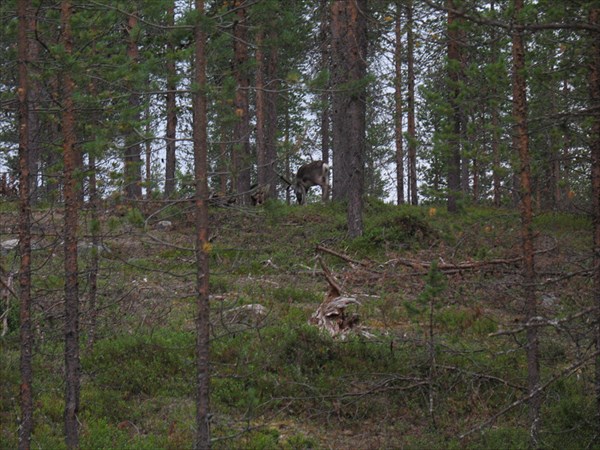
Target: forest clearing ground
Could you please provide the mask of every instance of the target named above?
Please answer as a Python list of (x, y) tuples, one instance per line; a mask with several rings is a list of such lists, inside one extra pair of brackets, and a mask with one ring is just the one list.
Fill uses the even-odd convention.
[[(367, 209), (365, 235), (352, 241), (346, 239), (344, 210), (336, 206), (310, 205), (304, 208), (273, 204), (254, 210), (211, 208), (211, 240), (210, 283), (213, 343), (213, 403), (215, 448), (328, 448), (435, 448), (447, 443), (481, 449), (507, 439), (526, 442), (524, 406), (498, 419), (486, 434), (470, 436), (460, 444), (456, 437), (487, 419), (506, 404), (522, 396), (526, 378), (519, 334), (500, 334), (523, 326), (520, 293), (518, 220), (512, 212), (476, 208), (456, 217), (429, 209), (375, 204)], [(135, 214), (115, 215), (109, 211), (103, 219), (102, 240), (108, 250), (100, 253), (99, 310), (94, 351), (83, 353), (84, 382), (82, 407), (88, 440), (115, 433), (136, 449), (150, 443), (172, 449), (191, 440), (193, 380), (194, 278), (192, 217), (187, 209), (177, 209), (159, 219), (173, 222), (170, 230), (159, 230), (136, 219)], [(540, 313), (545, 319), (570, 318), (590, 306), (591, 286), (585, 275), (589, 262), (589, 223), (578, 216), (539, 216), (536, 223)], [(61, 279), (53, 274), (60, 265), (60, 224), (55, 215), (40, 213), (37, 227), (44, 231), (35, 278), (38, 363), (41, 421), (47, 442), (58, 442), (60, 414), (51, 404), (61, 401), (60, 361), (51, 364), (46, 356), (61, 353)], [(317, 246), (331, 251), (318, 251), (346, 294), (362, 302), (354, 311), (373, 338), (351, 337), (334, 340), (308, 325), (308, 319), (325, 297), (328, 285), (316, 260)], [(549, 377), (586, 355), (589, 335), (586, 315), (553, 327), (541, 327), (544, 371)], [(557, 416), (567, 401), (585, 411), (591, 399), (580, 394), (591, 381), (591, 368), (584, 366), (576, 379), (565, 378), (547, 399), (548, 416), (565, 428), (578, 418)], [(80, 251), (82, 305), (87, 299), (86, 273), (90, 252)], [(564, 438), (553, 424), (544, 435), (552, 448)], [(9, 422), (16, 412), (14, 403), (2, 401), (2, 417)], [(1, 344), (15, 356), (17, 333), (13, 331)], [(5, 369), (15, 381), (19, 371), (14, 357)], [(81, 324), (85, 335), (90, 325), (88, 311), (84, 306)], [(16, 215), (3, 213), (4, 228), (9, 231)], [(439, 278), (428, 274), (432, 261), (438, 261)], [(433, 335), (435, 352), (434, 364), (429, 349)], [(13, 268), (12, 253), (3, 262)], [(5, 383), (3, 393), (15, 390)], [(5, 431), (9, 443), (14, 435)]]

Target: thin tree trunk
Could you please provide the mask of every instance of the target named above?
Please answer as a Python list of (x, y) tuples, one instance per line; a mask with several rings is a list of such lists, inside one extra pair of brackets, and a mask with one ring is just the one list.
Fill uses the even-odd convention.
[(267, 65), (266, 76), (267, 89), (266, 94), (266, 128), (265, 132), (266, 144), (266, 162), (267, 168), (266, 181), (270, 187), (269, 194), (272, 198), (276, 198), (277, 194), (277, 183), (279, 180), (279, 176), (277, 172), (277, 131), (278, 127), (277, 114), (278, 93), (279, 85), (277, 75), (277, 68), (279, 57), (277, 45), (272, 44), (277, 41), (274, 29), (270, 29), (269, 38), (270, 42)]
[(410, 202), (413, 206), (418, 204), (417, 171), (417, 146), (415, 116), (415, 83), (414, 60), (414, 43), (413, 20), (413, 5), (412, 0), (408, 0), (407, 5), (407, 75), (408, 81), (408, 111), (407, 122), (408, 144), (409, 175), (410, 189)]
[(395, 69), (395, 127), (396, 167), (397, 187), (396, 185), (397, 195), (397, 205), (404, 204), (405, 200), (404, 187), (404, 160), (403, 137), (403, 112), (402, 89), (402, 48), (401, 1), (397, 1), (396, 4), (395, 39), (395, 51), (394, 55)]
[[(177, 121), (176, 98), (176, 80), (175, 49), (172, 33), (171, 33), (167, 42), (167, 56), (166, 60), (167, 80), (166, 107), (166, 149), (165, 172), (165, 198), (169, 198), (174, 194), (175, 188), (176, 156), (176, 135)], [(167, 27), (174, 27), (174, 15), (175, 1), (172, 0), (167, 7)]]
[[(132, 91), (129, 97), (129, 107), (132, 111), (132, 116), (133, 124), (128, 124), (128, 134), (126, 137), (126, 145), (124, 163), (124, 177), (126, 197), (130, 200), (137, 199), (141, 199), (142, 195), (141, 178), (141, 166), (142, 166), (140, 141), (135, 129), (140, 121), (139, 116), (140, 100), (139, 95), (132, 86)], [(135, 34), (135, 30), (138, 24), (137, 13), (135, 10), (127, 19), (127, 54), (133, 65), (137, 65), (139, 58), (139, 50)]]
[[(77, 249), (78, 214), (79, 198), (75, 173), (78, 160), (75, 147), (75, 116), (73, 96), (74, 90), (74, 83), (68, 68), (62, 71), (62, 100), (63, 104), (62, 127), (63, 133), (64, 199), (65, 210), (64, 227), (64, 259), (65, 281), (65, 324), (64, 328), (65, 340), (65, 440), (67, 448), (74, 449), (79, 446), (78, 418), (80, 383), (79, 330), (78, 258)], [(69, 0), (63, 0), (61, 7), (61, 18), (62, 40), (66, 54), (71, 56), (73, 47), (71, 28), (71, 5)]]
[[(328, 81), (320, 96), (321, 104), (321, 121), (320, 125), (321, 133), (321, 158), (325, 163), (329, 164), (330, 160), (330, 100), (330, 91), (329, 93), (330, 82)], [(325, 71), (329, 69), (331, 60), (330, 49), (330, 12), (328, 6), (328, 0), (320, 0), (321, 16), (320, 33), (321, 55), (321, 71)]]
[(152, 150), (151, 141), (148, 137), (151, 132), (151, 120), (150, 103), (148, 101), (145, 108), (145, 119), (146, 123), (145, 128), (145, 139), (144, 143), (145, 149), (145, 180), (146, 194), (145, 196), (147, 200), (151, 200), (153, 195), (152, 176)]
[[(93, 351), (96, 335), (96, 327), (98, 311), (97, 306), (97, 282), (99, 266), (100, 246), (99, 225), (99, 196), (97, 188), (97, 175), (96, 156), (93, 150), (88, 153), (88, 168), (89, 176), (88, 180), (89, 194), (89, 205), (91, 217), (92, 251), (90, 254), (90, 264), (88, 270), (88, 296), (89, 326), (87, 332), (87, 352)], [(95, 112), (92, 115), (92, 126), (94, 130), (96, 126), (99, 126), (99, 114)], [(90, 84), (90, 93), (94, 98), (97, 94), (95, 81), (93, 79)], [(94, 142), (96, 135), (95, 130), (90, 138)]]
[(235, 13), (233, 29), (234, 49), (234, 69), (237, 85), (234, 104), (237, 120), (234, 127), (233, 146), (233, 168), (237, 193), (240, 197), (243, 204), (249, 204), (249, 192), (251, 184), (251, 167), (252, 163), (251, 156), (249, 138), (250, 127), (249, 122), (249, 94), (248, 57), (246, 11), (243, 0), (235, 0), (233, 6)]
[[(41, 176), (40, 169), (40, 164), (42, 143), (40, 141), (41, 136), (40, 123), (40, 117), (38, 112), (38, 108), (42, 87), (40, 82), (35, 76), (33, 80), (29, 76), (27, 93), (28, 97), (28, 129), (29, 139), (28, 150), (29, 166), (30, 202), (35, 203), (39, 195), (38, 190), (38, 182)], [(39, 56), (40, 45), (34, 37), (36, 33), (37, 22), (35, 14), (36, 10), (28, 0), (27, 13), (29, 16), (27, 22), (29, 33), (27, 37), (28, 43), (28, 53), (29, 67), (36, 67)], [(32, 70), (28, 67), (28, 71)]]
[[(520, 188), (521, 230), (523, 265), (523, 278), (525, 297), (525, 318), (526, 322), (537, 316), (535, 283), (534, 248), (531, 177), (528, 134), (526, 83), (525, 72), (525, 51), (522, 28), (516, 26), (512, 33), (512, 45), (513, 67), (512, 79), (513, 89), (513, 118), (514, 122), (513, 145), (518, 152), (520, 164)], [(528, 327), (527, 335), (528, 390), (532, 397), (530, 403), (530, 435), (532, 447), (539, 448), (539, 442), (541, 395), (533, 393), (538, 391), (540, 384), (539, 348), (537, 327)], [(523, 0), (514, 0), (515, 23), (519, 23), (523, 7)]]
[(255, 54), (256, 64), (256, 77), (255, 81), (256, 99), (256, 141), (257, 163), (257, 184), (262, 185), (267, 185), (267, 168), (266, 131), (267, 121), (266, 117), (267, 101), (267, 94), (265, 91), (265, 83), (267, 67), (267, 63), (264, 48), (264, 40), (265, 34), (263, 29), (258, 31), (256, 38), (256, 50)]
[[(596, 350), (600, 352), (600, 117), (595, 116), (591, 132), (591, 151), (592, 167), (591, 171), (593, 224), (593, 274), (594, 298), (597, 309), (596, 330)], [(589, 76), (590, 94), (592, 106), (600, 107), (600, 32), (591, 32), (591, 52), (590, 71)], [(600, 356), (596, 356), (595, 365), (595, 389), (597, 414), (596, 421), (598, 429), (597, 433), (600, 433)], [(600, 21), (600, 8), (592, 8), (589, 13), (589, 22), (598, 25)]]
[(461, 123), (461, 115), (459, 109), (459, 69), (461, 62), (460, 34), (457, 28), (458, 17), (454, 11), (455, 8), (453, 0), (448, 0), (448, 71), (449, 81), (450, 103), (452, 111), (452, 137), (449, 141), (449, 152), (447, 165), (448, 181), (448, 190), (447, 207), (449, 212), (454, 213), (458, 212), (458, 208), (457, 197), (461, 189), (461, 156), (460, 145)]
[(32, 356), (33, 339), (31, 315), (31, 233), (30, 172), (29, 146), (30, 140), (29, 115), (28, 68), (27, 64), (28, 50), (27, 24), (28, 0), (19, 0), (17, 4), (18, 26), (18, 88), (19, 160), (20, 171), (19, 188), (19, 249), (21, 258), (19, 274), (20, 320), (20, 397), (21, 419), (19, 429), (19, 449), (30, 449), (33, 429), (33, 400), (32, 387), (33, 379)]
[[(499, 108), (497, 102), (497, 95), (498, 89), (495, 83), (491, 83), (490, 99), (491, 121), (492, 131), (491, 144), (492, 162), (493, 200), (494, 206), (499, 207), (501, 204), (501, 189), (500, 166), (500, 140), (499, 117)], [(493, 26), (491, 32), (492, 51), (491, 52), (491, 62), (495, 64), (498, 52), (498, 44), (496, 30)], [(490, 9), (493, 15), (495, 11), (495, 3), (493, 0), (490, 5)]]
[[(194, 27), (195, 53), (195, 61), (194, 80), (197, 90), (193, 93), (194, 115), (193, 133), (195, 176), (196, 189), (195, 196), (195, 237), (197, 306), (196, 329), (196, 361), (197, 367), (196, 424), (195, 449), (210, 449), (209, 408), (209, 384), (210, 380), (209, 347), (210, 312), (209, 297), (209, 275), (208, 254), (210, 247), (208, 240), (208, 198), (207, 125), (206, 74), (206, 34), (203, 30), (199, 19)], [(204, 15), (204, 0), (195, 0), (195, 6), (198, 16)]]

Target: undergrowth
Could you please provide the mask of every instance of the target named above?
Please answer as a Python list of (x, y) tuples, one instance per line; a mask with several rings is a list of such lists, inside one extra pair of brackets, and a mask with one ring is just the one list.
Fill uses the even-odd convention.
[[(529, 449), (526, 402), (517, 403), (526, 394), (527, 370), (521, 335), (502, 335), (503, 330), (519, 327), (521, 315), (518, 256), (518, 215), (511, 211), (471, 207), (455, 217), (437, 205), (398, 207), (371, 200), (366, 204), (364, 236), (348, 240), (344, 205), (311, 204), (304, 208), (272, 202), (251, 211), (211, 207), (211, 402), (214, 449), (397, 448)], [(97, 330), (93, 347), (88, 341), (90, 322), (87, 307), (89, 258), (82, 261), (82, 383), (80, 415), (82, 448), (171, 449), (191, 448), (194, 426), (195, 365), (193, 228), (189, 212), (175, 207), (156, 214), (156, 218), (175, 222), (171, 231), (151, 230), (152, 240), (139, 230), (145, 220), (139, 210), (130, 210), (123, 216), (104, 216), (98, 230), (111, 253), (100, 254)], [(34, 296), (36, 300), (35, 386), (36, 422), (33, 446), (46, 449), (64, 448), (62, 436), (63, 397), (60, 259), (50, 244), (35, 251)], [(542, 437), (545, 448), (593, 448), (595, 440), (591, 366), (582, 365), (579, 370), (559, 378), (545, 390)], [(585, 261), (590, 221), (579, 216), (551, 214), (536, 217), (540, 271), (573, 266)], [(320, 254), (347, 295), (358, 298), (361, 332), (335, 339), (307, 322), (328, 291), (315, 255), (317, 244), (346, 257)], [(19, 366), (17, 305), (12, 303), (7, 333), (0, 341), (3, 362), (0, 368), (1, 449), (17, 447)], [(582, 356), (590, 343), (589, 324), (582, 317), (566, 325), (566, 333), (544, 330), (541, 340), (543, 379), (548, 380)], [(592, 298), (586, 278), (571, 277), (568, 281), (540, 286), (541, 315), (564, 318), (588, 306)], [(508, 262), (459, 272), (438, 271), (428, 279), (418, 262), (471, 263), (504, 259)], [(484, 422), (512, 402), (518, 404), (485, 426)], [(262, 313), (246, 316), (244, 306), (265, 306)], [(402, 265), (405, 260), (416, 261), (416, 266)], [(561, 246), (548, 245), (560, 237)]]

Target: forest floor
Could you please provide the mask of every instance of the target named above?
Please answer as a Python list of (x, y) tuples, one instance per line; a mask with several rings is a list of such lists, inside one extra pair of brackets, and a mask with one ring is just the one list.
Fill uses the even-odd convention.
[[(348, 240), (344, 209), (339, 205), (313, 204), (301, 207), (271, 203), (259, 208), (210, 208), (211, 394), (213, 448), (222, 449), (368, 449), (525, 448), (529, 447), (523, 289), (520, 272), (520, 220), (515, 210), (468, 207), (458, 215), (449, 215), (442, 207), (397, 207), (370, 201), (366, 207), (364, 237)], [(107, 209), (97, 223), (82, 209), (79, 247), (82, 349), (81, 440), (83, 449), (190, 449), (194, 425), (194, 367), (195, 273), (193, 217), (190, 204), (180, 203), (166, 207), (158, 204), (138, 209)], [(543, 448), (600, 448), (594, 428), (591, 255), (591, 222), (584, 214), (546, 213), (535, 216), (538, 315), (544, 405), (542, 411)], [(35, 432), (33, 448), (62, 449), (63, 390), (62, 343), (63, 294), (61, 216), (58, 210), (40, 209), (35, 212), (33, 290), (35, 330)], [(0, 449), (17, 447), (19, 364), (18, 301), (13, 298), (1, 308), (8, 320), (1, 339), (2, 365), (0, 369)], [(342, 335), (333, 337), (309, 322), (329, 290), (320, 260), (341, 286), (343, 295), (358, 300), (344, 312), (358, 321)], [(17, 237), (17, 209), (6, 204), (0, 212), (2, 242)], [(90, 303), (90, 270), (94, 255), (100, 256), (95, 305)], [(0, 261), (3, 270), (16, 271), (19, 263), (15, 250), (5, 250)], [(99, 231), (102, 244), (97, 253), (90, 244), (91, 229)]]

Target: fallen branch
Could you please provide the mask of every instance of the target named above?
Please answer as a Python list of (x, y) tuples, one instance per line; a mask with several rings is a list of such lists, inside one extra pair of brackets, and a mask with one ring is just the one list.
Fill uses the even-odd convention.
[(331, 255), (335, 256), (343, 260), (352, 264), (359, 265), (364, 267), (368, 266), (366, 263), (359, 261), (353, 259), (341, 253), (323, 246), (321, 245), (317, 245), (316, 247), (316, 251), (318, 252), (327, 253)]
[(530, 328), (551, 326), (560, 330), (562, 324), (567, 323), (573, 320), (593, 312), (596, 311), (597, 307), (589, 307), (577, 313), (575, 313), (562, 319), (548, 319), (538, 316), (530, 318), (529, 320), (520, 327), (507, 330), (502, 330), (488, 334), (488, 337), (492, 337), (506, 335), (513, 335), (525, 331)]

